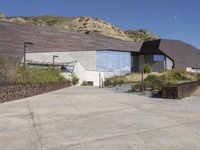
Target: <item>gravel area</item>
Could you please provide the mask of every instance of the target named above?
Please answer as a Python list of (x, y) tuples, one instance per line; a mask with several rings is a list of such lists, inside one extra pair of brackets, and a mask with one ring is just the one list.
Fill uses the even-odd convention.
[(139, 95), (143, 95), (149, 97), (160, 97), (159, 92), (157, 91), (152, 91), (149, 89), (148, 89), (142, 93), (143, 92), (141, 92), (136, 89), (134, 89), (134, 85), (132, 83), (128, 83), (126, 84), (119, 84), (115, 86), (109, 87), (105, 87), (108, 89), (113, 91), (117, 93), (127, 93)]

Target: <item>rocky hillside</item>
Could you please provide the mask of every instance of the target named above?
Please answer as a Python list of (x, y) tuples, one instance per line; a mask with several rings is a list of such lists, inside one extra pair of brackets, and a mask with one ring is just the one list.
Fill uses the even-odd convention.
[(123, 30), (111, 24), (97, 18), (91, 17), (82, 16), (76, 17), (69, 17), (57, 16), (47, 15), (43, 16), (25, 17), (18, 16), (10, 17), (5, 16), (3, 13), (0, 13), (0, 20), (18, 23), (25, 24), (35, 25), (40, 26), (50, 26), (62, 29), (66, 29), (75, 31), (88, 33), (93, 32), (104, 35), (124, 40), (131, 41), (146, 41), (158, 39), (159, 37), (150, 32), (146, 30)]

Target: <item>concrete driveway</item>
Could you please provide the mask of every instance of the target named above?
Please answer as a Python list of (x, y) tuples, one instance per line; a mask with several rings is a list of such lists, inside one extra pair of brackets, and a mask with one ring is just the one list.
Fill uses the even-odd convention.
[(200, 150), (200, 97), (192, 97), (181, 100), (168, 100), (148, 98), (131, 94), (114, 93), (108, 90), (91, 87), (71, 87), (65, 89), (8, 103), (0, 104), (0, 149), (3, 150), (130, 150)]

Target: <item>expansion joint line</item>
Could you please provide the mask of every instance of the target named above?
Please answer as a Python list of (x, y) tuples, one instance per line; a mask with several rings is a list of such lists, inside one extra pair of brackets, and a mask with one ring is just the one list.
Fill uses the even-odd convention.
[(27, 99), (27, 104), (28, 108), (31, 118), (33, 126), (34, 129), (38, 140), (39, 145), (39, 149), (42, 150), (43, 150), (40, 138), (37, 130), (36, 125), (34, 121), (33, 111), (32, 113), (31, 109), (28, 101)]

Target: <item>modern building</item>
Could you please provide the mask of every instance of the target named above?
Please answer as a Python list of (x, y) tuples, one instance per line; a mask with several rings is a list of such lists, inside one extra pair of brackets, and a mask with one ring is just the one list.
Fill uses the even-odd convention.
[(189, 44), (176, 40), (169, 40), (163, 39), (147, 42), (139, 42), (125, 41), (93, 33), (82, 33), (48, 27), (42, 27), (20, 24), (4, 22), (0, 22), (0, 53), (12, 56), (19, 60), (21, 62), (23, 62), (23, 45), (25, 41), (33, 42), (35, 46), (27, 47), (26, 56), (26, 62), (30, 64), (42, 64), (53, 63), (61, 66), (62, 70), (69, 71), (74, 71), (80, 79), (80, 84), (84, 81), (91, 81), (96, 86), (100, 85), (105, 77), (116, 75), (120, 75), (132, 72), (139, 72), (141, 67), (145, 64), (150, 64), (153, 72), (173, 69), (173, 68), (186, 70), (192, 72), (200, 72), (200, 50)]

